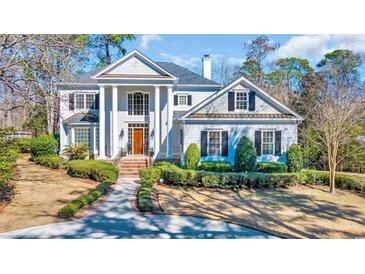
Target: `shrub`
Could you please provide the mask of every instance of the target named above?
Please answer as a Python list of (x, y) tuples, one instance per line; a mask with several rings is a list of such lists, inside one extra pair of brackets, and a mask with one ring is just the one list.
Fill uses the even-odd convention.
[(111, 188), (112, 183), (107, 181), (105, 181), (98, 185), (95, 189), (91, 190), (88, 194), (82, 195), (77, 198), (69, 203), (61, 209), (59, 210), (58, 215), (60, 218), (64, 218), (67, 219), (72, 217), (83, 207), (90, 204), (101, 197), (102, 196)]
[(254, 171), (256, 163), (257, 157), (256, 150), (251, 140), (247, 137), (242, 137), (236, 147), (235, 152), (235, 166), (238, 171), (245, 171), (247, 172)]
[(291, 172), (300, 172), (303, 167), (303, 153), (301, 148), (300, 145), (294, 144), (290, 146), (287, 152), (287, 163), (288, 171)]
[(147, 167), (149, 168), (144, 168), (140, 170), (139, 171), (140, 178), (143, 180), (148, 180), (157, 181), (161, 176), (161, 171), (159, 168), (153, 167)]
[(207, 171), (220, 172), (229, 172), (233, 171), (233, 167), (232, 166), (229, 162), (225, 161), (202, 161), (199, 167), (199, 169)]
[[(325, 171), (307, 170), (302, 171), (297, 173), (301, 176), (301, 180), (303, 184), (304, 183), (314, 185), (328, 185), (329, 183), (329, 172)], [(335, 183), (336, 187), (343, 189), (361, 191), (362, 188), (360, 183), (357, 177), (350, 175), (336, 172)]]
[(36, 137), (31, 139), (30, 145), (30, 149), (32, 157), (33, 158), (35, 158), (39, 156), (48, 155), (55, 155), (58, 147), (58, 143), (56, 139), (55, 139), (53, 135), (40, 135), (42, 136)]
[(81, 160), (85, 159), (89, 151), (88, 145), (80, 143), (82, 144), (72, 145), (68, 145), (64, 150), (64, 151), (68, 156), (69, 154), (70, 159), (75, 160)]
[(257, 162), (256, 170), (257, 172), (270, 173), (283, 173), (287, 172), (287, 167), (285, 163), (273, 162), (259, 162), (258, 164)]
[(187, 169), (197, 169), (200, 159), (200, 153), (197, 144), (190, 144), (188, 147), (184, 157), (184, 167)]
[(20, 152), (22, 153), (26, 153), (30, 152), (30, 146), (31, 138), (17, 138), (16, 141), (16, 143), (18, 147)]
[(152, 195), (151, 197), (152, 191), (153, 181), (148, 179), (144, 179), (143, 181), (142, 179), (141, 185), (138, 192), (137, 197), (137, 206), (141, 212), (152, 212), (153, 210), (153, 206)]
[(69, 165), (68, 174), (71, 176), (85, 178), (89, 178), (101, 182), (107, 180), (113, 182), (117, 181), (119, 171), (111, 163), (95, 160), (73, 160), (69, 161)]
[(45, 155), (43, 156), (39, 156), (33, 159), (35, 163), (41, 165), (49, 167), (55, 169), (59, 169), (65, 167), (66, 163), (66, 162), (62, 157), (55, 155)]

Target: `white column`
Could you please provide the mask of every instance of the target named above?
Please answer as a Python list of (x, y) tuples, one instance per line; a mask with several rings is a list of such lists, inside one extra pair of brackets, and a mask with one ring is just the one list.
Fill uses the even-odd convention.
[(170, 85), (167, 89), (167, 114), (167, 158), (171, 159), (173, 156), (173, 138), (172, 133), (173, 113), (173, 90), (171, 86)]
[(105, 159), (105, 88), (102, 86), (100, 86), (99, 89), (99, 157), (97, 158), (101, 159)]
[(118, 88), (117, 86), (113, 86), (112, 89), (112, 115), (111, 128), (110, 126), (112, 137), (112, 157), (114, 158), (118, 153), (118, 117), (117, 119), (118, 111)]
[(155, 91), (154, 114), (154, 159), (156, 159), (160, 149), (160, 88), (159, 86), (155, 86)]
[(92, 129), (92, 152), (95, 157), (96, 154), (96, 126), (93, 126)]

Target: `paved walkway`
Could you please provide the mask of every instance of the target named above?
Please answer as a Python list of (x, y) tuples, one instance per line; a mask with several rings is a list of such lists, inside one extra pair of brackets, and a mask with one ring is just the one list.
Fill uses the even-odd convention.
[(265, 233), (239, 226), (222, 222), (202, 218), (167, 215), (142, 215), (132, 207), (130, 199), (132, 198), (138, 185), (134, 180), (119, 180), (118, 184), (115, 189), (110, 195), (105, 202), (87, 216), (75, 221), (66, 222), (26, 228), (12, 231), (0, 234), (0, 238), (77, 238), (173, 238), (177, 239), (181, 238), (275, 238), (275, 237)]

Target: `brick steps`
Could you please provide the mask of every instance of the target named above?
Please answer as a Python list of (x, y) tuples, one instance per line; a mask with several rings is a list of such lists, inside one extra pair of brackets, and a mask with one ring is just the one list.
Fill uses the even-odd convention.
[(131, 157), (126, 157), (120, 160), (119, 165), (119, 176), (122, 178), (139, 178), (139, 169), (144, 168), (148, 166), (148, 159), (144, 157), (137, 157), (133, 156)]

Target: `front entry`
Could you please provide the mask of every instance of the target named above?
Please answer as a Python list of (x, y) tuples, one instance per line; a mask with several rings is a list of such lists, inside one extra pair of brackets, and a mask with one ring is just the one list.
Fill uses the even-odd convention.
[(134, 128), (134, 132), (133, 149), (133, 153), (136, 154), (143, 154), (143, 129), (141, 128)]

